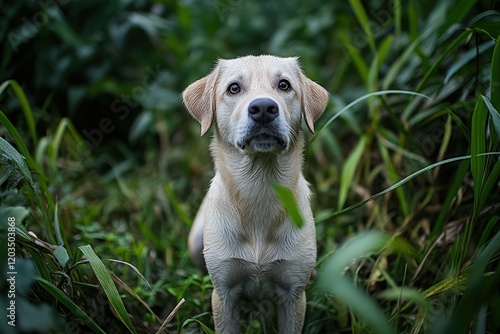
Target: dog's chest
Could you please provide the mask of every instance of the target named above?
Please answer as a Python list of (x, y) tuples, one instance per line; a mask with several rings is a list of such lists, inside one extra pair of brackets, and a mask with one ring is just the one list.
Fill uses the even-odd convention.
[(233, 277), (229, 281), (229, 288), (233, 289), (243, 296), (250, 299), (271, 300), (279, 299), (285, 294), (299, 287), (303, 287), (307, 279), (307, 273), (309, 269), (301, 261), (285, 260), (277, 260), (273, 262), (260, 264), (239, 259), (233, 258), (225, 261), (226, 268), (231, 271)]

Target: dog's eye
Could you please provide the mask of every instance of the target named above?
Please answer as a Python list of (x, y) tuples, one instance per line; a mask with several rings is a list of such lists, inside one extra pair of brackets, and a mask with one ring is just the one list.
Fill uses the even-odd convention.
[(237, 83), (233, 83), (229, 85), (228, 89), (227, 89), (229, 93), (234, 94), (236, 94), (240, 92), (240, 87)]
[(291, 86), (288, 80), (282, 79), (284, 80), (280, 80), (278, 84), (278, 87), (280, 90), (287, 91), (291, 89)]

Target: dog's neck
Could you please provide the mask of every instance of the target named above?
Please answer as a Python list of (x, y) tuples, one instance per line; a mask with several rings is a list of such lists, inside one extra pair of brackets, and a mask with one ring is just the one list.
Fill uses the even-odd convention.
[(279, 185), (284, 186), (293, 191), (296, 187), (299, 178), (302, 174), (304, 138), (303, 140), (303, 134), (300, 130), (297, 137), (292, 140), (287, 150), (280, 152), (257, 152), (249, 154), (245, 154), (238, 148), (228, 143), (224, 143), (222, 139), (216, 133), (211, 144), (211, 152), (213, 157), (216, 173), (219, 173), (223, 182), (232, 183), (230, 189), (239, 189), (242, 184), (252, 184), (257, 188), (272, 188), (273, 185)]

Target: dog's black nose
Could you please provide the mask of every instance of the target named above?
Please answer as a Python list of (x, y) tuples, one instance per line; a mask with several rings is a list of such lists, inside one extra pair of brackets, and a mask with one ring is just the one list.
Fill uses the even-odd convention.
[(251, 102), (248, 108), (248, 112), (250, 117), (255, 121), (259, 123), (266, 123), (270, 122), (275, 119), (278, 115), (279, 109), (277, 103), (271, 99), (267, 98), (258, 98)]

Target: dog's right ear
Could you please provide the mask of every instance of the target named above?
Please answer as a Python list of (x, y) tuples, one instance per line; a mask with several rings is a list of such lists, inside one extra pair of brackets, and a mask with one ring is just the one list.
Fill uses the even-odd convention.
[(216, 66), (214, 70), (208, 75), (194, 82), (185, 89), (182, 94), (183, 101), (187, 109), (191, 114), (201, 125), (201, 137), (209, 130), (213, 120), (216, 108), (216, 100), (215, 96), (216, 92), (216, 83), (218, 76), (219, 66)]

